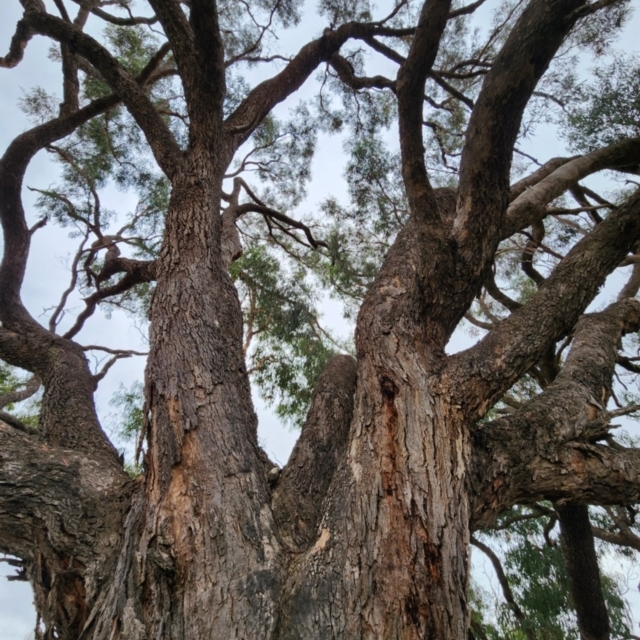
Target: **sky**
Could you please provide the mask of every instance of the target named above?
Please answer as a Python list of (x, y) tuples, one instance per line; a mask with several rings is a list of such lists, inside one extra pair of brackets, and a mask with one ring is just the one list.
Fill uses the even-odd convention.
[[(23, 295), (27, 308), (44, 322), (48, 315), (45, 310), (55, 305), (68, 282), (67, 266), (75, 246), (68, 240), (68, 231), (50, 224), (34, 236)], [(24, 59), (16, 69), (0, 69), (0, 149), (4, 150), (12, 138), (28, 125), (17, 105), (24, 92), (33, 87), (39, 86), (59, 92), (60, 72), (48, 59), (49, 41), (43, 38), (34, 38), (28, 45)], [(313, 166), (314, 179), (309, 186), (308, 198), (300, 209), (311, 209), (329, 195), (344, 195), (342, 138), (321, 136)], [(9, 582), (0, 577), (0, 638), (7, 640), (23, 640), (31, 634), (35, 618), (30, 587), (24, 583)], [(101, 344), (114, 347), (146, 351), (143, 332), (123, 314), (116, 311), (110, 319), (99, 313), (89, 321), (77, 339), (84, 344)], [(253, 395), (259, 418), (259, 439), (270, 457), (281, 465), (285, 464), (298, 434), (282, 424), (266, 406), (257, 393)], [(133, 382), (142, 379), (144, 364), (143, 357), (119, 361), (101, 383), (97, 396), (98, 411), (108, 432), (115, 420), (114, 409), (108, 403), (121, 384), (128, 388)], [(541, 127), (532, 138), (522, 144), (526, 151), (543, 160), (566, 153), (563, 142), (551, 127)], [(19, 0), (3, 0), (0, 10), (0, 52), (6, 51), (16, 23), (22, 13)], [(279, 44), (293, 53), (303, 43), (319, 33), (319, 20), (308, 12), (296, 32), (282, 34)], [(41, 152), (30, 165), (25, 182), (29, 186), (45, 187), (55, 181), (56, 169)], [(343, 320), (340, 304), (327, 298), (323, 304), (324, 324), (346, 337), (352, 330), (352, 326)], [(618, 45), (621, 50), (640, 51), (640, 10), (628, 25)], [(102, 202), (106, 208), (133, 209), (135, 202), (130, 196), (114, 190), (107, 190)], [(278, 108), (283, 113), (302, 97), (311, 97), (315, 88), (310, 81), (294, 98)], [(449, 348), (454, 351), (467, 347), (474, 339), (467, 334), (459, 331)], [(34, 194), (25, 189), (24, 201), (32, 223), (38, 218), (33, 208)], [(486, 21), (498, 1), (490, 0), (480, 15), (480, 21)], [(640, 615), (640, 597), (632, 602), (637, 626)], [(480, 562), (476, 570), (487, 573), (487, 584), (491, 585), (490, 571)], [(0, 575), (13, 572), (0, 562)], [(606, 288), (601, 295), (600, 302), (608, 296)], [(630, 571), (630, 566), (623, 566), (620, 571)]]

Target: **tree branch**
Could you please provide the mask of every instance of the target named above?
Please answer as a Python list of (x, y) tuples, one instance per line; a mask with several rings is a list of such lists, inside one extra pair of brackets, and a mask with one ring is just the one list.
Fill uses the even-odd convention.
[(421, 12), (416, 32), (407, 57), (402, 63), (398, 72), (396, 86), (397, 92), (402, 174), (412, 216), (437, 228), (441, 228), (441, 220), (438, 211), (435, 195), (428, 179), (424, 160), (423, 115), (424, 87), (437, 55), (442, 35), (446, 26), (451, 4), (450, 0), (425, 0)]
[(362, 38), (373, 35), (385, 29), (379, 25), (350, 22), (343, 25), (334, 30), (327, 29), (321, 37), (304, 45), (280, 73), (256, 86), (245, 99), (225, 121), (224, 128), (233, 141), (231, 154), (247, 139), (264, 118), (275, 106), (297, 90), (320, 64), (329, 60), (349, 38)]
[(122, 258), (118, 258), (118, 269), (112, 273), (122, 271), (127, 273), (122, 279), (113, 285), (98, 290), (85, 299), (85, 308), (77, 317), (75, 322), (71, 328), (65, 333), (63, 337), (69, 340), (79, 333), (87, 319), (94, 313), (97, 307), (98, 303), (108, 298), (125, 292), (137, 285), (155, 280), (155, 261), (147, 262)]
[(170, 178), (176, 172), (182, 157), (182, 152), (169, 128), (151, 101), (136, 81), (105, 48), (74, 25), (39, 10), (29, 10), (26, 15), (30, 26), (37, 32), (73, 46), (77, 52), (83, 56), (98, 70), (109, 85), (120, 97), (143, 132), (162, 171)]
[(592, 534), (597, 538), (610, 543), (631, 548), (640, 551), (640, 537), (630, 532), (614, 532), (596, 527), (592, 527)]
[(22, 61), (27, 44), (33, 36), (34, 32), (27, 20), (21, 19), (17, 24), (15, 32), (11, 40), (9, 51), (6, 56), (0, 58), (0, 68), (12, 68), (16, 66)]
[(640, 162), (640, 138), (632, 138), (566, 161), (549, 174), (543, 175), (554, 165), (552, 160), (529, 178), (539, 175), (543, 178), (534, 185), (529, 179), (521, 193), (516, 197), (508, 208), (502, 238), (506, 238), (529, 225), (536, 219), (544, 216), (548, 203), (561, 195), (571, 187), (590, 174), (606, 169), (621, 167)]
[(390, 89), (395, 92), (396, 84), (395, 82), (383, 76), (379, 75), (371, 77), (364, 77), (356, 76), (353, 68), (350, 62), (336, 53), (331, 58), (329, 62), (331, 66), (335, 71), (344, 84), (356, 91), (369, 88)]
[(459, 275), (472, 285), (485, 277), (498, 243), (502, 237), (502, 220), (509, 201), (509, 177), (512, 155), (523, 113), (538, 82), (576, 21), (570, 14), (582, 4), (582, 0), (544, 0), (539, 2), (530, 2), (514, 27), (484, 80), (483, 85), (471, 115), (461, 159), (457, 211), (451, 235), (458, 248), (458, 255), (464, 275)]
[(610, 623), (601, 585), (600, 574), (587, 505), (571, 503), (566, 504), (558, 503), (555, 506), (559, 519), (561, 532), (560, 541), (565, 566), (569, 579), (572, 597), (577, 616), (579, 630), (583, 638), (609, 639)]
[(275, 518), (285, 539), (296, 548), (316, 540), (316, 529), (322, 514), (322, 503), (338, 463), (345, 454), (348, 433), (352, 415), (356, 380), (356, 362), (351, 356), (337, 355), (328, 362), (315, 387), (308, 416), (301, 434), (273, 492), (272, 504)]
[[(622, 206), (611, 214), (586, 237), (576, 244), (536, 293), (524, 306), (514, 312), (474, 347), (451, 358), (446, 370), (457, 380), (460, 402), (475, 420), (479, 417), (510, 388), (521, 375), (537, 362), (549, 345), (570, 330), (596, 294), (608, 275), (628, 253), (640, 234), (640, 189)], [(481, 398), (479, 403), (467, 401), (472, 397)]]
[(92, 13), (96, 16), (109, 23), (118, 26), (133, 26), (143, 24), (148, 25), (152, 25), (158, 22), (158, 18), (154, 16), (149, 18), (145, 16), (124, 18), (113, 15), (93, 5), (93, 3), (80, 0), (71, 0)]
[(36, 376), (33, 376), (24, 383), (24, 388), (20, 390), (16, 390), (0, 395), (0, 409), (2, 409), (8, 405), (23, 401), (34, 395), (39, 389), (41, 385), (40, 379)]
[(572, 158), (557, 157), (551, 159), (532, 173), (512, 185), (510, 191), (510, 202), (514, 200), (528, 189), (536, 185), (557, 169), (571, 160), (577, 158), (577, 156)]
[(447, 19), (453, 19), (459, 17), (463, 15), (468, 15), (472, 13), (487, 1), (485, 0), (478, 0), (475, 2), (473, 2), (456, 10), (450, 12)]
[[(586, 501), (580, 483), (603, 482), (596, 476), (590, 479), (583, 473), (566, 481), (565, 485), (579, 490), (577, 495), (566, 493), (559, 486), (556, 493), (546, 493), (551, 483), (559, 479), (559, 451), (565, 451), (565, 458), (585, 450), (592, 459), (595, 451), (614, 450), (600, 446), (596, 449), (588, 443), (595, 438), (601, 438), (608, 433), (608, 415), (605, 409), (617, 356), (615, 347), (623, 334), (640, 328), (640, 301), (628, 299), (612, 304), (602, 312), (583, 316), (577, 323), (570, 351), (562, 371), (546, 390), (525, 404), (512, 415), (478, 426), (474, 435), (474, 465), (473, 482), (477, 497), (473, 520), (490, 522), (496, 514), (517, 503), (524, 504), (547, 498)], [(604, 482), (599, 491), (611, 490), (611, 485)], [(617, 502), (615, 490), (609, 496), (609, 502)], [(545, 472), (548, 476), (545, 490), (541, 488)], [(631, 491), (640, 491), (639, 485)], [(528, 442), (523, 450), (522, 442)]]
[(489, 559), (493, 567), (499, 582), (506, 602), (516, 618), (521, 628), (529, 640), (537, 640), (535, 633), (529, 624), (524, 614), (515, 599), (507, 578), (499, 558), (491, 548), (472, 536), (471, 539), (471, 544), (481, 550)]

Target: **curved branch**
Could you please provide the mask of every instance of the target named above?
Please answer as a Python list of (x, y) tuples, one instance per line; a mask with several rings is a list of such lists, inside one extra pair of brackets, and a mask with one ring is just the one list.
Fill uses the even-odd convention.
[(525, 616), (515, 599), (507, 578), (499, 558), (491, 548), (472, 536), (471, 539), (471, 544), (481, 550), (490, 560), (502, 589), (503, 594), (506, 601), (512, 611), (528, 640), (537, 640), (536, 636), (528, 622)]
[(353, 67), (349, 61), (336, 53), (331, 58), (329, 63), (343, 83), (355, 91), (371, 88), (384, 89), (390, 89), (395, 92), (396, 86), (395, 82), (383, 76), (379, 75), (371, 77), (364, 77), (356, 76)]
[[(536, 293), (526, 304), (512, 314), (475, 346), (452, 357), (447, 366), (448, 375), (456, 379), (461, 403), (472, 419), (477, 419), (514, 384), (519, 377), (540, 359), (549, 344), (560, 338), (569, 331), (594, 297), (610, 272), (614, 270), (635, 244), (640, 233), (640, 189), (622, 206), (613, 212), (586, 237), (576, 244)], [(482, 400), (470, 402), (471, 396)]]
[(296, 547), (310, 543), (318, 537), (316, 529), (322, 514), (322, 503), (338, 463), (344, 457), (347, 444), (347, 437), (352, 417), (357, 368), (355, 360), (351, 356), (337, 355), (329, 360), (314, 389), (310, 410), (301, 434), (286, 466), (283, 470), (273, 494), (272, 504), (275, 518), (285, 539)]
[(118, 258), (118, 266), (121, 267), (112, 273), (123, 271), (127, 274), (114, 285), (98, 290), (85, 299), (85, 309), (78, 315), (74, 324), (63, 336), (66, 339), (71, 339), (80, 332), (85, 322), (96, 310), (98, 303), (108, 298), (125, 292), (137, 285), (149, 282), (155, 280), (155, 261), (147, 262), (122, 258)]
[[(20, 134), (10, 144), (0, 160), (0, 220), (3, 229), (5, 250), (0, 268), (0, 319), (10, 328), (12, 322), (18, 322), (23, 326), (26, 322), (35, 330), (41, 330), (40, 326), (34, 321), (21, 304), (20, 295), (30, 244), (31, 231), (27, 226), (21, 198), (21, 193), (25, 171), (35, 154), (55, 141), (65, 137), (92, 118), (101, 114), (120, 103), (118, 95), (112, 94), (94, 101), (79, 110), (54, 119)], [(155, 79), (154, 72), (168, 51), (168, 47), (161, 47), (135, 80), (142, 85)]]
[(501, 304), (511, 312), (515, 311), (521, 307), (522, 305), (508, 296), (498, 287), (492, 272), (490, 272), (485, 283), (485, 288), (488, 294), (495, 300)]
[(16, 390), (0, 395), (0, 409), (2, 409), (8, 405), (26, 400), (35, 394), (39, 389), (41, 385), (40, 379), (36, 376), (32, 376), (25, 384), (24, 388), (20, 390)]
[[(563, 370), (545, 390), (510, 416), (478, 426), (474, 435), (474, 471), (473, 480), (476, 496), (473, 519), (477, 522), (490, 522), (497, 514), (516, 503), (528, 503), (546, 498), (584, 501), (584, 491), (573, 496), (562, 491), (546, 493), (550, 488), (549, 483), (543, 489), (545, 473), (550, 481), (561, 481), (578, 489), (585, 480), (584, 474), (564, 481), (559, 478), (559, 451), (574, 452), (582, 450), (595, 451), (589, 441), (608, 435), (608, 415), (605, 410), (617, 357), (616, 345), (623, 334), (640, 329), (640, 301), (627, 299), (613, 304), (602, 312), (584, 316), (578, 321), (571, 348)], [(616, 503), (615, 490), (608, 499)], [(611, 490), (611, 486), (606, 484), (599, 489)], [(599, 445), (598, 450), (614, 450)], [(594, 476), (593, 482), (602, 481)]]
[(327, 247), (326, 243), (315, 239), (309, 228), (303, 223), (293, 219), (265, 205), (250, 203), (246, 203), (238, 206), (237, 211), (237, 218), (249, 212), (253, 212), (260, 213), (268, 217), (279, 221), (292, 227), (303, 231), (310, 245), (316, 250), (319, 246)]
[(398, 72), (396, 86), (398, 101), (398, 111), (402, 172), (404, 182), (412, 216), (437, 228), (441, 228), (441, 220), (439, 215), (434, 192), (427, 175), (424, 157), (423, 124), (423, 106), (425, 82), (430, 73), (436, 58), (443, 32), (446, 27), (451, 4), (451, 0), (426, 0), (423, 5), (413, 41), (406, 59), (402, 63)]
[(582, 4), (582, 0), (543, 0), (530, 2), (511, 32), (486, 77), (470, 118), (460, 164), (460, 182), (456, 214), (451, 237), (458, 246), (458, 256), (467, 281), (474, 283), (485, 275), (501, 236), (502, 220), (509, 201), (509, 177), (512, 155), (523, 113), (538, 82), (575, 23), (572, 12)]
[(0, 68), (12, 68), (16, 66), (22, 61), (27, 44), (33, 36), (34, 32), (25, 19), (21, 19), (17, 24), (15, 32), (11, 40), (9, 51), (6, 56), (0, 58)]
[(154, 16), (150, 18), (142, 16), (139, 17), (133, 16), (126, 18), (115, 16), (93, 5), (93, 3), (82, 0), (72, 0), (72, 1), (105, 21), (118, 26), (133, 26), (143, 24), (148, 25), (152, 25), (158, 22), (158, 18)]
[(510, 189), (510, 201), (515, 200), (528, 189), (536, 185), (560, 167), (570, 161), (577, 158), (570, 158), (559, 157), (551, 159), (532, 173), (513, 184)]
[(640, 138), (632, 138), (566, 161), (548, 175), (543, 174), (553, 166), (553, 160), (529, 178), (539, 175), (543, 178), (533, 185), (529, 179), (521, 193), (516, 197), (508, 208), (502, 238), (510, 237), (514, 233), (528, 226), (535, 220), (544, 216), (547, 204), (558, 197), (585, 177), (593, 173), (606, 169), (619, 168), (640, 162)]
[(137, 82), (102, 45), (74, 25), (40, 10), (29, 10), (26, 15), (30, 26), (37, 32), (72, 46), (98, 70), (109, 85), (120, 97), (143, 132), (158, 164), (164, 173), (170, 178), (177, 170), (181, 162), (182, 152), (170, 129), (149, 98)]
[(245, 141), (273, 108), (297, 90), (320, 64), (329, 60), (349, 38), (363, 38), (384, 31), (384, 27), (371, 23), (367, 24), (351, 22), (343, 25), (334, 30), (327, 29), (321, 37), (304, 45), (280, 73), (256, 86), (245, 99), (225, 121), (224, 128), (233, 141), (230, 151), (232, 153)]

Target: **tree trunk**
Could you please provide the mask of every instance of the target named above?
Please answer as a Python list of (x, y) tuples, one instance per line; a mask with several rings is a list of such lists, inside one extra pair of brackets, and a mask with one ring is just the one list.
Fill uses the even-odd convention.
[[(629, 299), (579, 320), (563, 373), (521, 412), (474, 430), (463, 410), (465, 394), (476, 393), (477, 375), (468, 383), (453, 382), (461, 360), (444, 358), (445, 324), (430, 316), (425, 305), (444, 296), (429, 274), (435, 263), (418, 223), (411, 221), (399, 235), (365, 300), (357, 321), (357, 364), (343, 355), (331, 361), (319, 382), (305, 428), (290, 463), (274, 483), (269, 462), (257, 444), (256, 423), (242, 351), (242, 318), (236, 293), (220, 255), (219, 179), (214, 180), (216, 166), (191, 157), (175, 179), (151, 312), (151, 350), (147, 371), (147, 447), (145, 478), (132, 484), (114, 464), (98, 465), (80, 446), (77, 451), (32, 443), (25, 434), (0, 432), (7, 455), (0, 466), (46, 454), (52, 469), (27, 464), (10, 494), (0, 496), (0, 530), (5, 524), (2, 515), (39, 492), (39, 473), (59, 477), (19, 533), (20, 549), (47, 629), (44, 638), (107, 640), (199, 640), (231, 637), (268, 640), (376, 638), (398, 640), (425, 638), (464, 640), (469, 622), (466, 601), (470, 528), (485, 524), (510, 505), (545, 498), (564, 499), (566, 477), (577, 479), (589, 499), (605, 503), (595, 492), (614, 463), (602, 462), (608, 448), (583, 443), (571, 449), (572, 439), (601, 428), (590, 403), (600, 392), (615, 363), (614, 345), (624, 333), (640, 327), (640, 306)], [(636, 501), (640, 461), (619, 459), (616, 481), (625, 500)], [(566, 442), (573, 465), (592, 478), (566, 473), (567, 462), (556, 454)], [(616, 215), (633, 217), (635, 210), (620, 208)], [(536, 447), (521, 448), (523, 433)]]
[[(358, 363), (343, 355), (331, 360), (319, 382), (307, 422), (290, 463), (274, 484), (267, 479), (272, 466), (257, 444), (256, 423), (242, 351), (242, 318), (236, 292), (220, 256), (219, 178), (215, 181), (215, 166), (192, 156), (175, 179), (151, 312), (151, 345), (147, 374), (147, 444), (145, 480), (127, 488), (115, 524), (113, 517), (95, 552), (101, 562), (83, 563), (78, 574), (84, 611), (63, 628), (60, 611), (47, 616), (51, 635), (54, 628), (61, 638), (102, 640), (283, 639), (366, 638), (393, 639), (442, 638), (462, 640), (467, 632), (466, 590), (468, 575), (469, 513), (466, 480), (469, 441), (466, 430), (437, 374), (442, 356), (433, 343), (433, 332), (420, 326), (415, 291), (420, 261), (403, 258), (419, 255), (412, 228), (402, 233), (364, 305), (358, 320)], [(108, 578), (97, 568), (110, 567)]]

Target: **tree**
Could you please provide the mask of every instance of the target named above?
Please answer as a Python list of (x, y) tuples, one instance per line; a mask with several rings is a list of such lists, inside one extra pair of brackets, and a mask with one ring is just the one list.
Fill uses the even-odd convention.
[[(271, 29), (296, 24), (301, 6), (289, 1), (148, 0), (137, 14), (128, 0), (75, 0), (77, 15), (61, 0), (50, 11), (41, 0), (20, 0), (25, 11), (0, 67), (15, 68), (34, 35), (50, 37), (64, 78), (62, 103), (39, 91), (25, 97), (25, 108), (38, 123), (14, 139), (0, 161), (0, 214), (5, 242), (0, 277), (0, 359), (32, 374), (24, 389), (3, 374), (5, 408), (43, 387), (37, 422), (2, 413), (0, 543), (33, 586), (44, 638), (456, 638), (488, 633), (468, 607), (469, 542), (493, 553), (473, 532), (537, 517), (560, 522), (562, 555), (582, 638), (608, 638), (610, 626), (593, 537), (638, 547), (632, 505), (640, 501), (640, 450), (614, 440), (612, 418), (639, 410), (634, 402), (608, 410), (617, 368), (637, 373), (629, 336), (639, 329), (640, 192), (624, 193), (613, 203), (579, 182), (601, 170), (635, 173), (640, 159), (636, 74), (626, 65), (600, 89), (579, 86), (571, 72), (573, 52), (589, 47), (602, 51), (625, 19), (628, 1), (538, 0), (503, 3), (495, 27), (480, 44), (468, 37), (468, 19), (485, 1), (453, 6), (451, 0), (401, 1), (376, 20), (366, 2), (321, 2), (328, 27), (289, 58), (269, 52)], [(144, 454), (143, 470), (132, 478), (102, 429), (93, 404), (96, 386), (120, 351), (98, 373), (90, 369), (85, 352), (102, 348), (73, 340), (100, 304), (115, 304), (149, 316), (149, 350), (142, 407), (132, 417)], [(44, 328), (20, 300), (31, 238), (51, 218), (80, 234), (70, 286)], [(351, 208), (329, 200), (314, 226), (288, 214), (303, 197), (317, 127), (349, 130)], [(280, 471), (259, 448), (246, 357), (260, 385), (294, 421), (310, 403), (302, 431), (289, 463)], [(518, 137), (560, 103), (578, 155), (553, 159), (510, 185)], [(321, 282), (358, 307), (354, 357), (339, 354), (313, 314), (313, 282)], [(29, 228), (22, 202), (23, 177), (32, 158), (45, 149), (61, 162), (61, 184), (38, 192), (45, 216)], [(100, 206), (100, 189), (110, 181), (138, 193), (140, 205), (118, 232), (107, 231), (111, 214)], [(324, 68), (323, 92), (313, 110), (300, 104), (289, 122), (277, 120), (272, 111)], [(584, 314), (610, 273), (630, 264), (634, 271), (615, 302), (597, 312)], [(487, 334), (465, 352), (449, 355), (444, 347), (465, 317)], [(252, 87), (239, 70), (280, 60), (280, 71)], [(538, 633), (506, 589), (519, 634), (532, 638)], [(85, 306), (62, 332), (67, 299), (78, 288)], [(400, 155), (384, 148), (381, 131), (397, 118)], [(366, 50), (386, 59), (390, 74), (366, 75)], [(105, 21), (104, 44), (84, 30), (90, 16)], [(267, 184), (261, 194), (246, 181), (250, 168)], [(606, 507), (597, 523), (589, 518), (588, 504)], [(276, 248), (290, 256), (288, 268), (274, 258)]]

